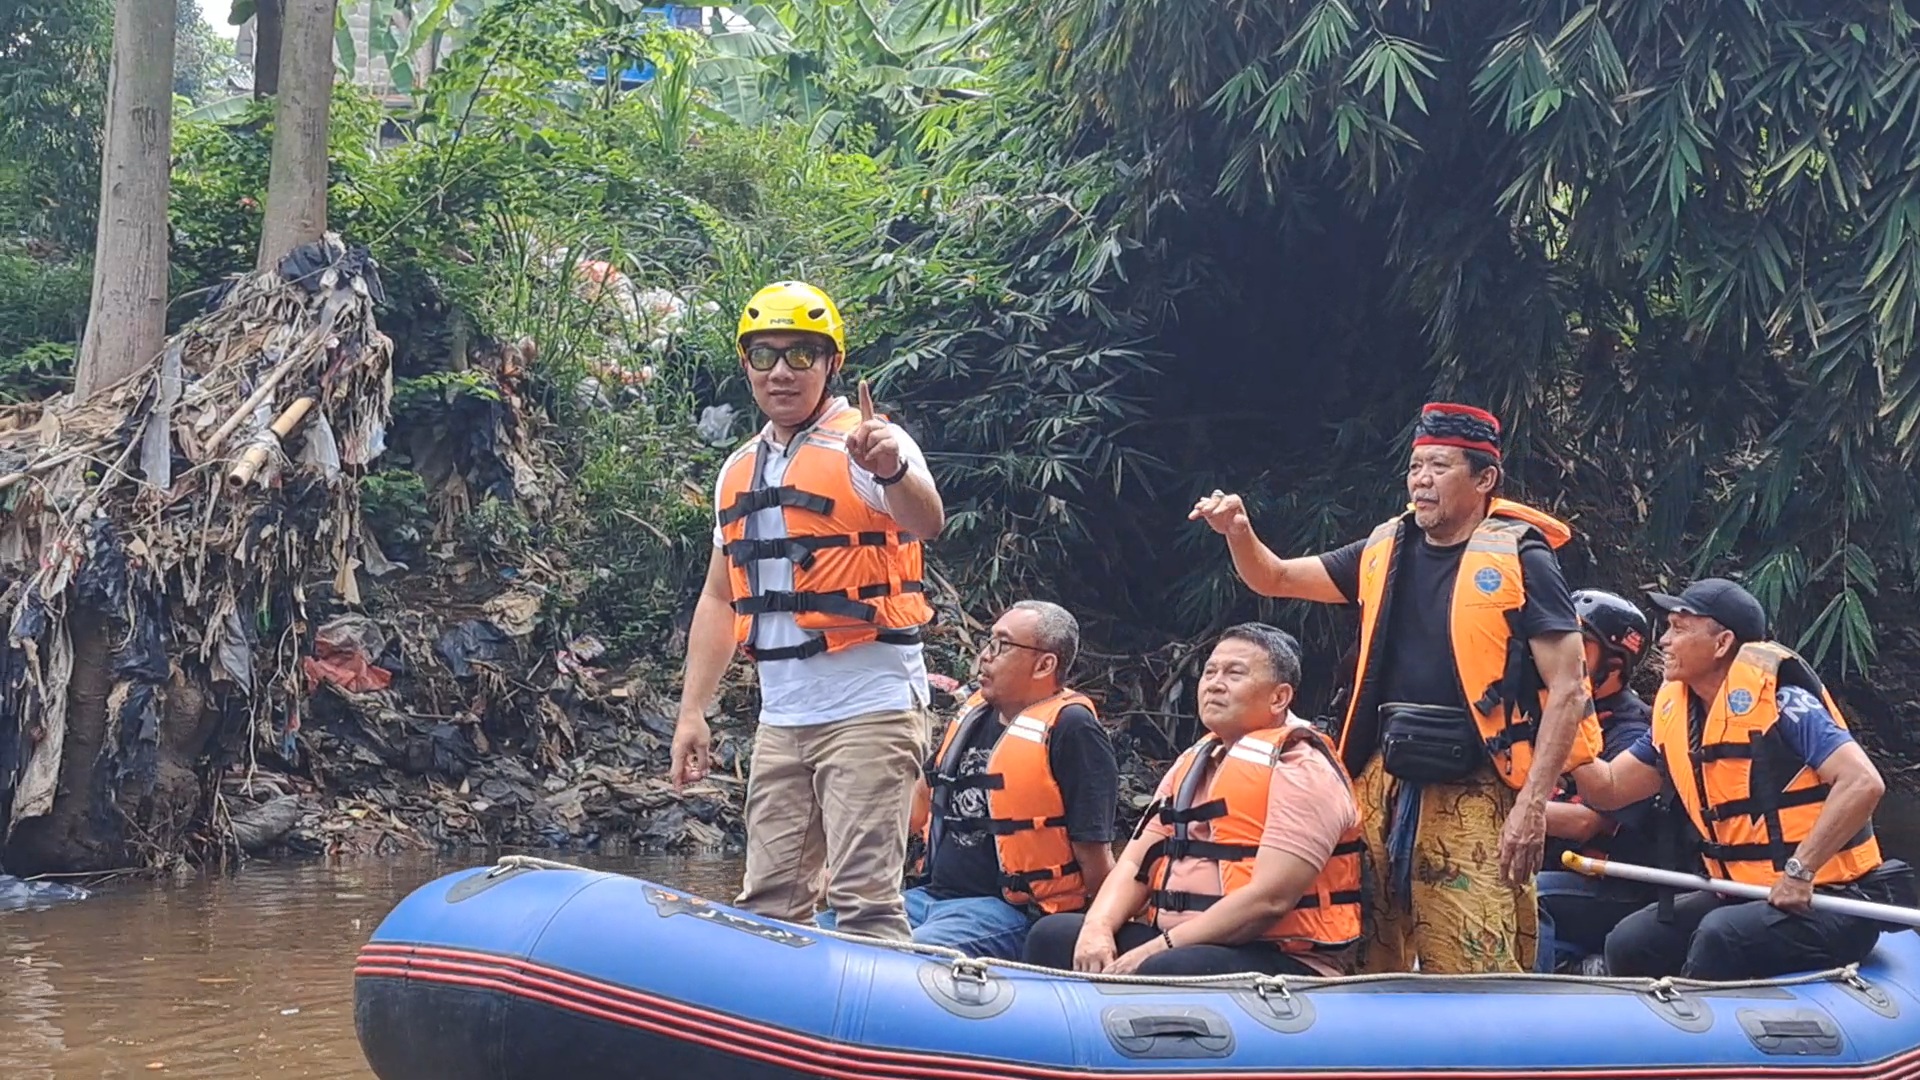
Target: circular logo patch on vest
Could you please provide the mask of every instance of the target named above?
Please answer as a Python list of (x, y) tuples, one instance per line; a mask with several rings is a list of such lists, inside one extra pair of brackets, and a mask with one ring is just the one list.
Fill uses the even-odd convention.
[(1503, 582), (1503, 576), (1499, 570), (1491, 567), (1486, 567), (1477, 571), (1474, 577), (1475, 586), (1483, 593), (1492, 594), (1500, 588)]
[(1733, 690), (1728, 696), (1728, 706), (1731, 712), (1737, 715), (1743, 715), (1751, 711), (1754, 705), (1754, 696), (1751, 691), (1742, 688)]

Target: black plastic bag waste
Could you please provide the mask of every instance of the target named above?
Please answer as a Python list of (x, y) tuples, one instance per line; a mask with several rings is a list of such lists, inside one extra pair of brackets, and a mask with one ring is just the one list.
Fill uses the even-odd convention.
[(499, 668), (514, 655), (513, 639), (491, 622), (476, 619), (462, 622), (444, 632), (436, 642), (436, 653), (456, 677), (465, 679), (474, 675), (473, 665), (477, 663)]

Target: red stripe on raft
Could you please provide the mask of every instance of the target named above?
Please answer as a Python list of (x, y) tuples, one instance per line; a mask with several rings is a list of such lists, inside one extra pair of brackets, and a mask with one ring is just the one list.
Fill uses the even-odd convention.
[[(744, 1033), (729, 1033), (726, 1041), (687, 1036), (684, 1024), (669, 1026), (649, 1018), (635, 1006), (573, 990), (557, 982), (526, 973), (503, 970), (499, 966), (424, 959), (406, 972), (368, 966), (367, 973), (473, 986), (484, 985), (647, 1030), (778, 1065), (799, 1064), (818, 1069), (845, 1068), (848, 1064), (843, 1043), (829, 1053), (796, 1046), (788, 1039), (772, 1039)], [(843, 1074), (848, 1076), (925, 1077), (950, 1077), (954, 1080), (966, 1080), (982, 1074), (979, 1070), (959, 1071), (916, 1065), (874, 1064), (866, 1067), (868, 1071)], [(356, 976), (364, 969), (356, 967)]]
[[(780, 1067), (805, 1063), (844, 1080), (892, 1080), (897, 1077), (933, 1077), (968, 1080), (985, 1077), (1032, 1080), (1089, 1077), (1089, 1071), (875, 1048), (831, 1040), (761, 1023), (582, 976), (526, 960), (461, 949), (369, 943), (362, 950), (355, 977), (409, 979), (502, 992)], [(1518, 1075), (1546, 1075), (1558, 1080), (1633, 1080), (1674, 1077), (1701, 1080), (1801, 1080), (1920, 1080), (1920, 1048), (1879, 1062), (1821, 1068), (1766, 1066), (1651, 1068), (1590, 1067), (1494, 1070), (1346, 1071), (1114, 1072), (1131, 1080), (1373, 1080), (1507, 1080)], [(647, 1012), (671, 1014), (678, 1019), (654, 1020)]]

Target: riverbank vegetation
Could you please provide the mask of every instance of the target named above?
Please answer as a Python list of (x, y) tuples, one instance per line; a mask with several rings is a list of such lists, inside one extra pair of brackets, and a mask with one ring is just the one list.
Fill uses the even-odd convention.
[[(653, 763), (616, 754), (658, 722), (708, 545), (710, 473), (753, 416), (729, 343), (736, 309), (760, 282), (802, 276), (837, 296), (852, 326), (850, 364), (934, 454), (952, 521), (936, 548), (939, 668), (964, 678), (969, 621), (1025, 594), (1067, 602), (1094, 637), (1083, 674), (1144, 754), (1183, 740), (1191, 642), (1255, 613), (1300, 631), (1316, 653), (1308, 694), (1323, 701), (1352, 621), (1340, 612), (1259, 604), (1233, 578), (1216, 539), (1184, 521), (1194, 497), (1218, 486), (1248, 493), (1262, 535), (1289, 553), (1336, 546), (1396, 509), (1404, 434), (1420, 403), (1439, 395), (1492, 407), (1506, 421), (1516, 491), (1574, 521), (1569, 579), (1630, 593), (1710, 572), (1742, 575), (1884, 744), (1913, 750), (1920, 625), (1912, 616), (1920, 557), (1920, 366), (1914, 362), (1920, 295), (1920, 77), (1915, 24), (1896, 3), (1674, 2), (1159, 5), (1117, 0), (779, 0), (689, 24), (623, 0), (353, 0), (342, 8), (324, 164), (324, 227), (378, 259), (394, 373), (389, 449), (356, 482), (380, 566), (361, 560), (372, 604), (440, 615), (375, 665), (399, 680), (386, 711), (439, 718), (390, 755), (429, 757), (407, 782), (446, 789), (430, 839), (500, 839), (505, 826), (449, 826), (446, 805), (494, 802), (446, 764), (511, 746), (532, 762), (524, 802), (581, 790), (588, 767), (629, 769), (581, 798), (627, 801), (623, 826), (671, 801), (638, 785)], [(22, 402), (70, 391), (87, 326), (114, 5), (25, 2), (0, 20), (0, 392)], [(262, 261), (284, 87), (278, 62), (222, 97), (204, 61), (170, 108), (166, 326), (174, 332), (217, 302), (220, 283)], [(340, 797), (353, 740), (278, 725), (254, 747), (323, 798)], [(467, 614), (509, 637), (525, 662), (489, 682), (455, 674), (485, 635), (436, 648)], [(204, 818), (247, 751), (207, 748)], [(237, 5), (293, 28), (305, 0)], [(535, 597), (527, 619), (484, 606), (504, 589)], [(590, 754), (581, 700), (612, 721)], [(550, 819), (512, 835), (581, 840)], [(314, 639), (325, 620), (287, 620), (279, 630)], [(349, 713), (385, 715), (342, 689)]]

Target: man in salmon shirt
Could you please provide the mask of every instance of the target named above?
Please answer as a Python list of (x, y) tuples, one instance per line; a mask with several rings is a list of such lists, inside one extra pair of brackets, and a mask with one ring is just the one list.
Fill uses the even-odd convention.
[(1028, 963), (1092, 973), (1185, 976), (1247, 972), (1309, 975), (1346, 973), (1362, 931), (1362, 848), (1359, 815), (1349, 779), (1330, 743), (1290, 710), (1300, 675), (1300, 647), (1290, 635), (1266, 624), (1247, 623), (1226, 630), (1207, 661), (1199, 685), (1199, 716), (1207, 734), (1173, 764), (1120, 860), (1085, 913), (1050, 914), (1033, 925), (1024, 954)]

